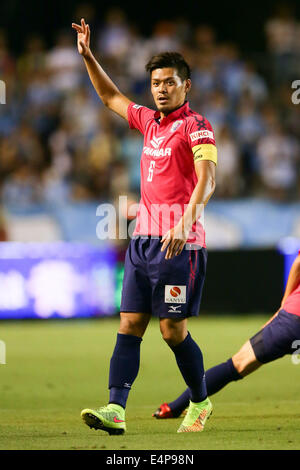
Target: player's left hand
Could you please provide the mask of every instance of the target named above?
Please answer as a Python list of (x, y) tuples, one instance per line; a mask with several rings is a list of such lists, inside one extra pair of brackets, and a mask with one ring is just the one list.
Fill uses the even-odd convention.
[(86, 24), (84, 19), (82, 17), (81, 21), (81, 25), (75, 24), (77, 23), (72, 23), (72, 28), (76, 30), (77, 32), (77, 40), (78, 52), (84, 57), (86, 57), (91, 53), (90, 48), (90, 29), (88, 24)]
[(163, 243), (161, 250), (164, 251), (167, 247), (167, 251), (164, 259), (171, 259), (172, 257), (180, 255), (184, 248), (184, 246), (188, 237), (188, 233), (187, 233), (182, 229), (182, 225), (177, 224), (174, 228), (170, 229), (162, 238), (161, 243)]

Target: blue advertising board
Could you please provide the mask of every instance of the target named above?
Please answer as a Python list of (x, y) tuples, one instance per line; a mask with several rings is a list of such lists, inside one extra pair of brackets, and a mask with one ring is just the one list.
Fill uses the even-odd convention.
[(54, 243), (11, 243), (0, 243), (0, 319), (37, 318), (60, 318), (83, 317), (113, 315), (116, 311), (115, 298), (116, 256), (115, 251), (108, 247), (100, 247), (87, 244), (62, 242)]
[(287, 282), (290, 270), (294, 261), (298, 254), (300, 250), (300, 240), (299, 238), (291, 237), (285, 237), (279, 242), (278, 247), (279, 252), (284, 256), (284, 286), (285, 288)]

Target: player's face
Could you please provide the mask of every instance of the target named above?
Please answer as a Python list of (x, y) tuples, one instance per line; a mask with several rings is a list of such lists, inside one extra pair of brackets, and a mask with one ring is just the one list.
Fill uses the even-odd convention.
[(189, 79), (182, 81), (178, 74), (177, 70), (173, 68), (160, 68), (152, 71), (151, 80), (151, 91), (158, 110), (164, 115), (166, 115), (183, 104), (185, 100), (186, 94), (189, 90), (192, 82)]

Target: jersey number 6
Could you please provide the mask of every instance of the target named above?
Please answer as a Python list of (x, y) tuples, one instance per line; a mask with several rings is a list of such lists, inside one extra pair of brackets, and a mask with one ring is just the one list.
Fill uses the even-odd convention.
[(148, 182), (151, 182), (153, 178), (153, 174), (155, 166), (155, 161), (152, 160), (150, 163), (148, 176), (147, 179)]

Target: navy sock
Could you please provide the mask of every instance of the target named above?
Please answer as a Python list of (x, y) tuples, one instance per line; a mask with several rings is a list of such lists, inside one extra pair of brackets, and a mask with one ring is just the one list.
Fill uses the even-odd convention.
[(192, 338), (189, 332), (184, 341), (174, 347), (170, 346), (175, 355), (177, 364), (183, 377), (191, 392), (191, 400), (194, 402), (201, 402), (207, 398), (207, 392), (204, 374), (203, 356), (199, 347), (196, 342)]
[(142, 338), (132, 335), (128, 335), (117, 333), (117, 340), (110, 363), (109, 382), (110, 395), (109, 396), (109, 403), (115, 403), (120, 405), (125, 408), (129, 392), (134, 381), (138, 373), (140, 360), (140, 346)]
[[(237, 371), (234, 366), (231, 357), (228, 361), (211, 368), (205, 372), (206, 383), (207, 391), (208, 395), (210, 396), (216, 393), (224, 387), (230, 382), (239, 380), (243, 378)], [(175, 400), (169, 403), (169, 405), (174, 415), (175, 416), (179, 416), (184, 409), (188, 407), (191, 396), (191, 392), (189, 388), (188, 388)]]
[(191, 393), (189, 388), (187, 388), (180, 396), (173, 401), (169, 403), (168, 403), (170, 408), (171, 408), (173, 416), (176, 417), (180, 416), (183, 411), (189, 406), (189, 402), (191, 398)]

